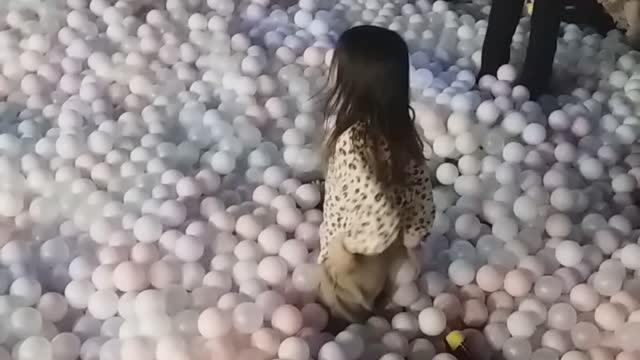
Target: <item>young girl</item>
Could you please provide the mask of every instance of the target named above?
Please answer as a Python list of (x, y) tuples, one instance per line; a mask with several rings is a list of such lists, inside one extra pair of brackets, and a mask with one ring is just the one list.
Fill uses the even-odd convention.
[(321, 231), (321, 249), (318, 261), (322, 265), (323, 273), (320, 286), (320, 298), (334, 316), (352, 322), (362, 322), (373, 313), (383, 309), (387, 304), (390, 283), (388, 279), (395, 264), (406, 260), (427, 234), (432, 222), (433, 212), (430, 175), (423, 154), (422, 144), (414, 126), (414, 115), (409, 103), (409, 61), (407, 45), (399, 35), (383, 28), (371, 26), (357, 26), (343, 33), (338, 42), (330, 69), (331, 87), (325, 113), (336, 119), (325, 140), (325, 158), (327, 169), (325, 186), (324, 219)]

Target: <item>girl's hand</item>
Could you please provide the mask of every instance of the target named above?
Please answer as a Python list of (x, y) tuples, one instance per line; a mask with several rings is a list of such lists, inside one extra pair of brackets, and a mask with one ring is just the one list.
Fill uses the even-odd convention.
[(327, 258), (325, 261), (326, 266), (328, 267), (330, 271), (336, 273), (345, 272), (349, 272), (354, 269), (357, 264), (356, 255), (353, 254), (346, 250), (343, 243), (341, 239), (337, 238), (329, 242), (327, 250)]

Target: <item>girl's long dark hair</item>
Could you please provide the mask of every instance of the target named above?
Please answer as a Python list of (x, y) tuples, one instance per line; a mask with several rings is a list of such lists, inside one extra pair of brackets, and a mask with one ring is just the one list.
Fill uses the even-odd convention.
[[(424, 161), (422, 143), (414, 125), (414, 110), (410, 107), (409, 72), (409, 58), (407, 44), (397, 33), (380, 27), (366, 25), (352, 28), (343, 33), (338, 41), (330, 67), (330, 86), (325, 111), (325, 118), (335, 117), (335, 123), (329, 131), (325, 139), (324, 156), (325, 162), (333, 155), (338, 138), (347, 130), (353, 127), (366, 146), (365, 157), (379, 181), (386, 185), (403, 183), (406, 178), (405, 169), (410, 161)], [(389, 157), (385, 157), (379, 149), (388, 148)]]

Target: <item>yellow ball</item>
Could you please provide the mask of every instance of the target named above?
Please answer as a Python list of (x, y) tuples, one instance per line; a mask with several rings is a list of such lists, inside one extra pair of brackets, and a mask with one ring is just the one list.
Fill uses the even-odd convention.
[(531, 16), (533, 14), (534, 2), (533, 0), (529, 1), (528, 0), (527, 6), (527, 10), (529, 15)]

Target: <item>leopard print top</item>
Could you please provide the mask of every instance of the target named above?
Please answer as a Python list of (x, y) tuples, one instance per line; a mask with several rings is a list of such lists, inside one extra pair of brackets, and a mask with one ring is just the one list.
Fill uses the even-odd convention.
[(392, 242), (402, 236), (406, 246), (411, 248), (416, 247), (429, 231), (434, 217), (434, 211), (430, 173), (425, 161), (411, 164), (406, 170), (408, 178), (405, 184), (393, 187), (389, 190), (383, 190), (382, 184), (378, 182), (366, 161), (364, 138), (358, 130), (352, 127), (339, 137), (333, 157), (327, 165), (327, 172), (325, 186), (324, 221), (321, 227), (321, 247), (318, 262), (323, 263), (327, 255), (327, 244), (337, 238), (342, 239), (346, 250), (354, 254), (369, 255), (380, 254), (389, 247)]

